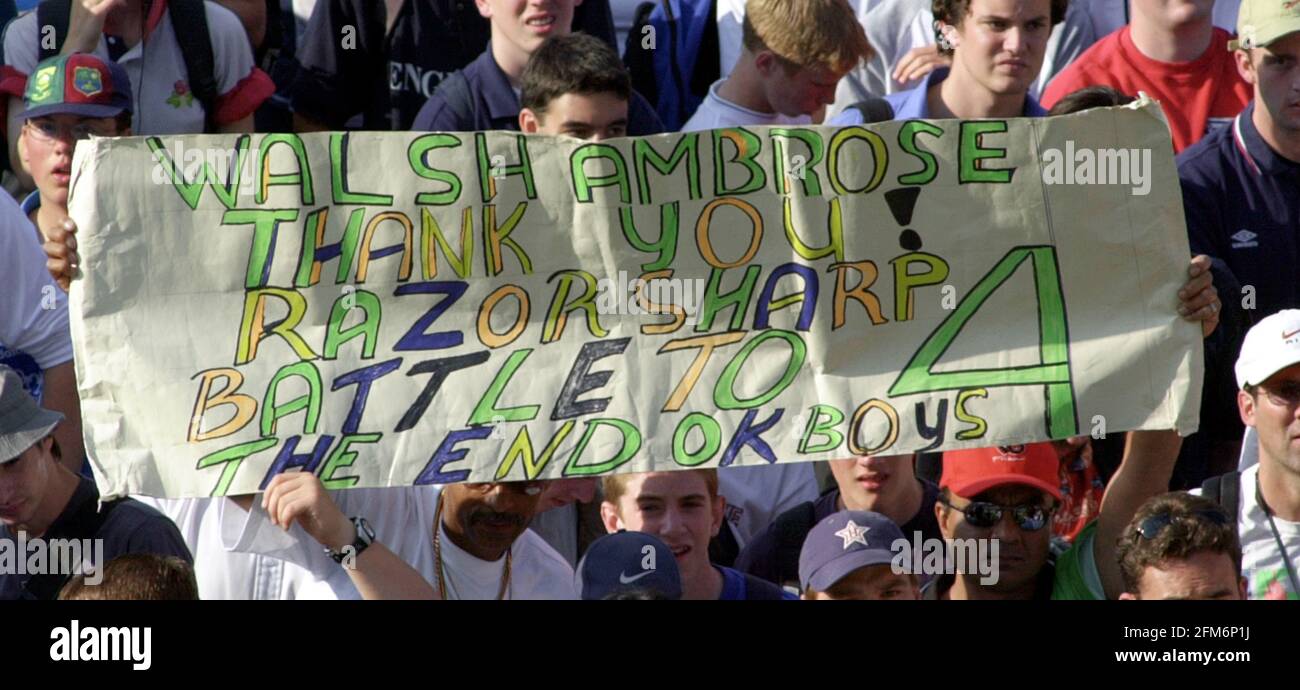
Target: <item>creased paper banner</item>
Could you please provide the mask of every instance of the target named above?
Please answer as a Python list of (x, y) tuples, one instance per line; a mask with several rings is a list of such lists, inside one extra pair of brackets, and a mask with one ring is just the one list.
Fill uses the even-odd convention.
[(80, 227), (84, 277), (72, 289), (72, 323), (87, 448), (104, 495), (209, 496), (257, 491), (275, 473), (296, 467), (317, 473), (329, 488), (567, 477), (687, 467), (722, 467), (1007, 444), (1133, 429), (1195, 430), (1201, 378), (1200, 330), (1175, 314), (1189, 256), (1168, 131), (1156, 105), (1146, 103), (1051, 119), (909, 121), (840, 129), (813, 127), (735, 129), (593, 143), (513, 134), (374, 133), (97, 139), (77, 147), (71, 209)]

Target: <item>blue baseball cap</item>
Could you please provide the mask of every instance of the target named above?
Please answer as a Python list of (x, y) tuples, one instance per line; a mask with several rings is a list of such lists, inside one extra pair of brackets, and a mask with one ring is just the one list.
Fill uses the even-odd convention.
[(583, 600), (602, 600), (620, 592), (645, 590), (657, 593), (669, 599), (680, 599), (682, 594), (680, 573), (676, 560), (668, 546), (655, 536), (639, 532), (621, 531), (598, 538), (589, 546), (577, 569), (578, 589)]
[(852, 572), (864, 567), (891, 563), (895, 555), (892, 546), (896, 540), (905, 539), (901, 529), (888, 517), (875, 512), (843, 510), (829, 516), (812, 528), (805, 539), (799, 559), (799, 574), (801, 587), (806, 592), (809, 588), (824, 592)]

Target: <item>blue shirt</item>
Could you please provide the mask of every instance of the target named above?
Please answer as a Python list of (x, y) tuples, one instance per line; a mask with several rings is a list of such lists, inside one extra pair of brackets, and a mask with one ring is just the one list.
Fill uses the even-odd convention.
[[(714, 566), (724, 577), (722, 590), (717, 600), (722, 601), (729, 601), (768, 599), (777, 599), (779, 594), (779, 598), (785, 600), (797, 600), (796, 596), (771, 583), (755, 579), (747, 581), (746, 576), (740, 572), (731, 568), (716, 565)], [(771, 591), (762, 592), (763, 596), (757, 596), (761, 593), (749, 591), (749, 581), (770, 587)]]
[[(16, 371), (24, 380), (24, 388), (40, 403), (43, 399), (43, 372), (31, 357), (19, 351), (9, 350), (0, 343), (0, 366), (8, 366)], [(30, 218), (32, 214), (41, 207), (41, 199), (39, 191), (33, 191), (24, 198), (20, 205), (21, 210), (25, 218)], [(81, 471), (82, 476), (89, 478), (93, 476), (88, 454), (84, 459)]]
[[(1295, 267), (1300, 264), (1300, 162), (1289, 160), (1272, 149), (1263, 139), (1253, 124), (1254, 100), (1233, 121), (1231, 126), (1220, 128), (1176, 157), (1192, 254), (1210, 254), (1216, 267), (1229, 273), (1229, 284), (1254, 287), (1256, 320), (1284, 308), (1300, 308), (1300, 283), (1295, 276)], [(1223, 288), (1217, 275), (1214, 280), (1225, 305), (1240, 304), (1243, 295), (1232, 295)]]
[[(469, 102), (458, 107), (450, 103), (446, 95), (450, 78), (444, 81), (418, 112), (412, 126), (412, 131), (438, 131), (457, 132), (502, 130), (519, 131), (518, 117), (521, 107), (518, 96), (505, 73), (494, 60), (490, 47), (460, 72), (468, 86)], [(639, 94), (634, 91), (629, 101), (627, 133), (630, 137), (662, 133), (665, 129), (650, 104)]]
[[(99, 568), (118, 556), (135, 553), (147, 553), (162, 556), (176, 556), (192, 564), (193, 558), (175, 524), (160, 512), (133, 499), (122, 498), (100, 506), (98, 490), (90, 479), (82, 478), (66, 506), (42, 536), (43, 540), (68, 539), (101, 539), (103, 561), (95, 564)], [(0, 600), (27, 599), (53, 599), (69, 577), (63, 573), (34, 578), (32, 573), (18, 574), (16, 567), (13, 572), (0, 573)], [(5, 526), (0, 524), (0, 540), (9, 542), (6, 547), (16, 552), (20, 540)], [(28, 534), (26, 544), (31, 552), (36, 541)], [(28, 553), (15, 554), (15, 558), (28, 559)], [(46, 570), (56, 569), (47, 559)], [(84, 559), (97, 554), (82, 554)], [(105, 517), (100, 511), (111, 510)], [(47, 543), (46, 554), (51, 553)]]
[[(0, 343), (0, 366), (5, 366), (13, 369), (23, 382), (23, 388), (31, 394), (38, 404), (42, 402), (44, 389), (44, 371), (31, 355), (21, 350), (11, 349)], [(20, 206), (25, 220), (40, 206), (40, 199), (39, 192), (31, 192), (22, 202)], [(25, 224), (24, 230), (31, 229)]]
[[(942, 82), (948, 76), (950, 69), (946, 67), (932, 70), (917, 87), (887, 95), (885, 99), (894, 110), (894, 119), (926, 119), (932, 117), (928, 107), (927, 96), (929, 88)], [(827, 124), (839, 126), (860, 125), (865, 122), (862, 114), (857, 108), (847, 108)], [(1022, 117), (1046, 117), (1046, 111), (1031, 94), (1026, 93)]]

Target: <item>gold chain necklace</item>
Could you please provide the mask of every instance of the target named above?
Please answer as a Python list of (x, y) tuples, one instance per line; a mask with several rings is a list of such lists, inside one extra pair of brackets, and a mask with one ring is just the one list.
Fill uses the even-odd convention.
[[(440, 546), (441, 517), (443, 508), (443, 495), (440, 490), (436, 506), (432, 538), (435, 556), (435, 565), (437, 574), (439, 598), (446, 600), (448, 592)], [(509, 587), (512, 568), (512, 548), (508, 548), (506, 552), (504, 570), (499, 592), (496, 599), (503, 600)]]

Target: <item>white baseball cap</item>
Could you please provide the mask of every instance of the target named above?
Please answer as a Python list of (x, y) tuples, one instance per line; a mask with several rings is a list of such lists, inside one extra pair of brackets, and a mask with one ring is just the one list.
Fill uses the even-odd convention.
[(1245, 337), (1235, 369), (1239, 389), (1249, 385), (1258, 385), (1279, 371), (1300, 362), (1300, 310), (1288, 309), (1270, 315), (1252, 327)]

